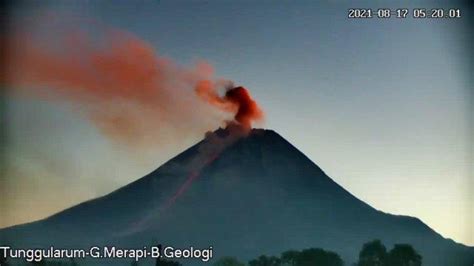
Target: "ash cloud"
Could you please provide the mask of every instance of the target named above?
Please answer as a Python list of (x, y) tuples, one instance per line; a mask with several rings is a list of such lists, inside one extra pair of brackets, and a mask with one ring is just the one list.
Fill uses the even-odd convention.
[[(75, 28), (61, 29), (58, 34), (33, 34), (28, 32), (16, 31), (8, 36), (5, 41), (7, 54), (6, 65), (0, 78), (0, 82), (13, 90), (13, 96), (31, 97), (52, 102), (69, 102), (73, 109), (81, 113), (99, 129), (101, 133), (117, 142), (132, 147), (142, 147), (155, 146), (188, 136), (194, 132), (203, 132), (221, 125), (223, 121), (230, 120), (232, 115), (239, 124), (249, 128), (252, 121), (260, 119), (264, 115), (245, 89), (229, 89), (231, 82), (215, 78), (213, 66), (203, 61), (189, 67), (180, 66), (172, 60), (157, 53), (149, 43), (129, 33), (115, 29), (100, 27), (93, 33)], [(202, 84), (207, 84), (209, 95), (205, 96), (202, 90)], [(226, 88), (226, 94), (222, 97), (218, 95), (218, 90)], [(219, 103), (213, 102), (219, 98)]]
[(232, 83), (223, 84), (226, 85), (226, 91), (224, 95), (220, 96), (218, 92), (219, 83), (215, 84), (208, 80), (204, 80), (199, 82), (196, 88), (196, 93), (204, 100), (210, 104), (226, 112), (234, 113), (234, 122), (240, 125), (244, 128), (248, 130), (251, 128), (253, 122), (257, 122), (263, 120), (264, 113), (257, 103), (251, 96), (249, 92), (246, 88), (240, 86), (235, 88)]

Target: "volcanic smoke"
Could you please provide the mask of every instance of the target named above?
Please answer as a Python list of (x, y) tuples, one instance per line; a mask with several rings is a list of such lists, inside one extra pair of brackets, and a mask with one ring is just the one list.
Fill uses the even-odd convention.
[[(252, 122), (263, 119), (263, 113), (257, 104), (251, 97), (247, 89), (241, 87), (229, 88), (230, 81), (215, 80), (212, 66), (205, 62), (201, 62), (192, 67), (181, 67), (168, 58), (157, 54), (150, 44), (128, 33), (115, 29), (93, 34), (76, 29), (65, 30), (60, 34), (44, 37), (22, 32), (15, 32), (6, 37), (6, 66), (0, 78), (0, 82), (13, 91), (13, 95), (27, 96), (55, 102), (66, 102), (82, 113), (107, 136), (126, 144), (138, 144), (147, 145), (158, 142), (167, 143), (186, 134), (198, 130), (203, 132), (216, 127), (224, 121), (229, 121), (228, 113), (233, 115), (234, 122), (246, 128), (251, 128)], [(225, 90), (224, 95), (219, 96), (219, 90)]]
[(252, 122), (261, 120), (263, 117), (263, 112), (258, 105), (252, 98), (246, 88), (242, 87), (228, 87), (224, 95), (220, 96), (216, 90), (217, 86), (208, 81), (200, 81), (196, 88), (197, 94), (203, 99), (212, 105), (217, 107), (222, 110), (228, 112), (235, 113), (234, 120), (247, 129), (251, 128)]

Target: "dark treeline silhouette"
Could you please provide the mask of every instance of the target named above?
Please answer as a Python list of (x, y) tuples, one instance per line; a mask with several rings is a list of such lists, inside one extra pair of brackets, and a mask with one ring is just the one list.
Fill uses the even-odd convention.
[(3, 252), (0, 252), (0, 265), (3, 266), (8, 266), (11, 264), (9, 264), (6, 256), (4, 256)]
[(393, 248), (388, 252), (386, 248), (380, 240), (374, 240), (363, 245), (362, 249), (359, 254), (359, 260), (356, 266), (418, 266), (422, 265), (422, 258), (411, 245), (407, 244), (395, 244)]
[[(176, 261), (163, 259), (161, 256), (157, 258), (156, 257), (155, 266), (181, 266), (182, 264)], [(162, 252), (162, 246), (163, 245), (159, 244), (157, 245), (159, 250), (160, 254), (164, 254)]]
[[(262, 255), (255, 259), (249, 261), (248, 266), (315, 266), (313, 265), (322, 266), (340, 266), (345, 265), (339, 255), (331, 251), (328, 251), (318, 248), (303, 249), (302, 251), (290, 250), (283, 252), (279, 257)], [(213, 266), (244, 266), (245, 264), (233, 257), (223, 257), (215, 262)]]
[[(408, 244), (395, 244), (393, 248), (389, 251), (380, 240), (374, 240), (364, 244), (359, 253), (359, 257), (357, 262), (354, 266), (422, 266), (422, 258), (414, 248)], [(281, 253), (279, 257), (273, 256), (262, 255), (248, 262), (248, 266), (343, 266), (344, 262), (337, 253), (319, 248), (310, 248), (299, 251), (295, 250), (289, 250)], [(49, 261), (31, 262), (30, 265), (53, 266), (78, 266), (78, 263), (72, 259), (68, 261)], [(233, 257), (222, 257), (215, 262), (213, 266), (245, 266), (246, 264)], [(155, 260), (155, 266), (183, 266), (180, 262), (158, 258)], [(0, 266), (9, 266), (7, 258), (0, 256)], [(138, 262), (132, 261), (131, 266), (139, 266)]]
[(158, 259), (155, 265), (158, 266), (181, 266), (183, 265), (179, 262), (171, 260), (161, 259), (159, 261)]
[[(396, 244), (389, 252), (380, 240), (374, 240), (364, 244), (359, 254), (358, 262), (353, 265), (358, 266), (422, 266), (422, 258), (410, 244)], [(319, 248), (309, 248), (301, 251), (293, 250), (289, 250), (282, 253), (279, 257), (262, 255), (248, 262), (248, 266), (343, 266), (344, 262), (337, 253)], [(214, 266), (245, 266), (245, 264), (234, 257), (222, 257), (214, 263)]]
[(245, 266), (245, 264), (239, 261), (237, 258), (233, 257), (222, 257), (213, 264), (215, 266)]
[[(34, 261), (30, 263), (31, 265), (42, 266), (78, 266), (78, 262), (77, 264), (74, 259), (70, 259), (69, 261), (47, 261), (49, 260)], [(2, 266), (5, 264), (0, 264)]]

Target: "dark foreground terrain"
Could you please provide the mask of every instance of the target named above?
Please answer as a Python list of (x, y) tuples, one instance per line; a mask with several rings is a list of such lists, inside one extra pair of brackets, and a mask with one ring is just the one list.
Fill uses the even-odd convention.
[[(89, 247), (93, 245), (116, 245), (122, 247), (142, 247), (159, 243), (180, 247), (194, 246), (201, 248), (212, 246), (215, 259), (224, 256), (233, 256), (245, 262), (262, 254), (277, 255), (286, 250), (293, 249), (300, 250), (311, 247), (319, 247), (337, 252), (348, 266), (356, 261), (362, 244), (373, 239), (381, 239), (388, 248), (397, 243), (409, 243), (423, 256), (423, 265), (436, 266), (472, 266), (474, 262), (474, 249), (444, 238), (418, 219), (413, 217), (391, 215), (377, 210), (356, 198), (326, 175), (320, 168), (279, 135), (271, 130), (261, 130), (253, 129), (248, 137), (242, 138), (227, 146), (212, 158), (204, 150), (209, 144), (208, 140), (202, 141), (169, 161), (148, 175), (103, 197), (82, 203), (43, 220), (0, 230), (0, 244), (11, 245), (18, 247)], [(215, 138), (227, 139), (229, 132), (221, 129), (214, 133)], [(185, 260), (183, 264), (198, 264), (200, 260)], [(113, 264), (130, 265), (130, 260), (122, 260)]]

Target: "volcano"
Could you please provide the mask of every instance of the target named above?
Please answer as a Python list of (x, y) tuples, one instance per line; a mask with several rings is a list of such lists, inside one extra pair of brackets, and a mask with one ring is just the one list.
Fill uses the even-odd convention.
[[(337, 252), (349, 266), (356, 261), (362, 244), (378, 238), (390, 249), (394, 243), (410, 243), (423, 257), (423, 265), (437, 266), (454, 265), (474, 265), (474, 249), (444, 238), (415, 217), (393, 215), (377, 210), (357, 198), (333, 181), (314, 163), (273, 130), (252, 129), (246, 137), (239, 138), (224, 147), (210, 160), (203, 160), (203, 149), (211, 143), (207, 138), (183, 152), (149, 174), (105, 196), (85, 202), (40, 221), (11, 227), (0, 230), (0, 243), (20, 247), (89, 247), (93, 245), (142, 246), (160, 243), (164, 245), (182, 247), (213, 247), (214, 259), (224, 256), (234, 256), (244, 261), (254, 258), (262, 254), (275, 255), (290, 249), (299, 250), (312, 247), (319, 247)], [(219, 129), (211, 134), (214, 138), (223, 139), (230, 138), (232, 134), (229, 130)], [(200, 264), (199, 260), (185, 260), (184, 264)]]

